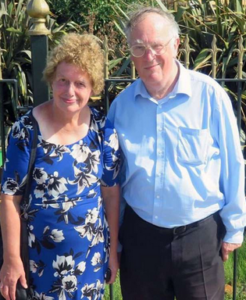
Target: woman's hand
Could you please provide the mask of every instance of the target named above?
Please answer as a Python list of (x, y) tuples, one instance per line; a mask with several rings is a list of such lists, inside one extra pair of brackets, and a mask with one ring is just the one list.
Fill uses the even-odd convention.
[(21, 285), (25, 288), (27, 288), (27, 286), (23, 264), (21, 260), (21, 258), (11, 258), (6, 260), (5, 260), (1, 269), (0, 274), (0, 291), (3, 297), (7, 300), (14, 300), (16, 299), (15, 294), (16, 296), (16, 286), (19, 279)]
[(0, 213), (1, 230), (2, 232), (3, 244), (4, 262), (0, 272), (0, 291), (4, 298), (8, 300), (15, 300), (16, 288), (17, 283), (19, 279), (21, 285), (25, 288), (27, 288), (27, 285), (25, 277), (25, 273), (22, 261), (20, 257), (20, 202), (22, 197), (21, 195), (15, 196), (1, 194)]
[(114, 283), (115, 280), (117, 275), (117, 272), (119, 268), (119, 264), (118, 260), (117, 253), (110, 253), (109, 262), (108, 268), (109, 267), (111, 271), (111, 275), (110, 279), (107, 283), (107, 284), (111, 284)]

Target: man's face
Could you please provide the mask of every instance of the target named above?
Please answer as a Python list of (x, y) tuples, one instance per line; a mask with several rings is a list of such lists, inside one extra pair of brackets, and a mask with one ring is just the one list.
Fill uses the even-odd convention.
[[(170, 25), (158, 14), (153, 13), (143, 17), (143, 19), (138, 22), (131, 32), (130, 37), (130, 47), (137, 46), (141, 47), (142, 45), (146, 46), (145, 54), (141, 57), (134, 57), (132, 54), (131, 58), (134, 63), (140, 77), (143, 81), (147, 89), (150, 87), (168, 84), (168, 79), (176, 69), (176, 65), (175, 60), (177, 53), (179, 42), (178, 38), (172, 36)], [(164, 46), (165, 48), (164, 52), (159, 55), (155, 54), (153, 50), (158, 49), (158, 45)]]

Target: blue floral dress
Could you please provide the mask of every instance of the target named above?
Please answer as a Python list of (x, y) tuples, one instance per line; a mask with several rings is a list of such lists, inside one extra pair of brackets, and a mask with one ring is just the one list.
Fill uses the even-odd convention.
[[(37, 150), (30, 197), (30, 204), (26, 212), (28, 219), (30, 271), (31, 285), (35, 292), (35, 299), (43, 299), (47, 300), (58, 299), (62, 300), (69, 299), (81, 299), (98, 300), (103, 298), (105, 281), (104, 276), (108, 265), (109, 249), (109, 239), (108, 226), (105, 217), (100, 185), (113, 186), (117, 183), (117, 178), (119, 167), (119, 146), (116, 132), (108, 120), (94, 108), (91, 108), (91, 119), (89, 131), (86, 137), (70, 145), (56, 145), (43, 140), (39, 129)], [(14, 124), (10, 134), (2, 183), (2, 192), (11, 195), (19, 195), (23, 193), (30, 154), (30, 150), (33, 134), (33, 125), (30, 116), (31, 112), (29, 112)]]

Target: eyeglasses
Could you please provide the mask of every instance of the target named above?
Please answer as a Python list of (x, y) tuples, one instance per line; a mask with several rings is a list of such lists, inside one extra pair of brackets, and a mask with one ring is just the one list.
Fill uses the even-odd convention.
[(156, 55), (160, 55), (165, 53), (167, 45), (168, 45), (173, 38), (172, 38), (164, 45), (160, 43), (153, 44), (152, 46), (150, 45), (146, 45), (142, 43), (139, 43), (134, 45), (129, 49), (132, 56), (137, 57), (141, 57), (145, 54), (147, 49), (150, 49), (152, 53), (152, 54)]

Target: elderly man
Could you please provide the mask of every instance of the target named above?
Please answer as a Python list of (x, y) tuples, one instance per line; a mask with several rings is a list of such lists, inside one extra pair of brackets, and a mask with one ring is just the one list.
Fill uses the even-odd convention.
[(120, 232), (120, 240), (123, 246), (120, 271), (123, 300), (172, 300), (188, 300), (199, 299), (220, 300), (224, 299), (224, 276), (223, 261), (227, 260), (230, 252), (241, 246), (246, 216), (244, 190), (244, 163), (241, 151), (237, 127), (230, 100), (224, 90), (211, 78), (200, 73), (185, 69), (176, 59), (179, 43), (179, 28), (172, 15), (155, 8), (145, 7), (132, 14), (126, 29), (132, 59), (136, 67), (140, 78), (120, 94), (112, 104), (108, 116), (118, 132), (124, 159), (122, 175), (122, 195), (126, 203), (125, 213)]

